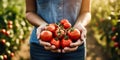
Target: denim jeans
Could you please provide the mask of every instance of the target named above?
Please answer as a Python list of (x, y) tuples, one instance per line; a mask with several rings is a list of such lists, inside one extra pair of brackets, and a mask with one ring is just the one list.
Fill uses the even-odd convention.
[(63, 53), (56, 53), (49, 51), (45, 50), (43, 46), (36, 44), (32, 43), (34, 44), (30, 44), (30, 52), (31, 60), (85, 60), (85, 48), (83, 43), (81, 46), (79, 46), (77, 50), (73, 52)]

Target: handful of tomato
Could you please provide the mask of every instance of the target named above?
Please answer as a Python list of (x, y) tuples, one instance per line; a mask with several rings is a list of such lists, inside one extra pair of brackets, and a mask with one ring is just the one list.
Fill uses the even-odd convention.
[(80, 31), (77, 29), (72, 27), (70, 23), (67, 19), (63, 19), (57, 24), (55, 23), (49, 24), (44, 28), (46, 29), (42, 31), (40, 35), (40, 39), (47, 42), (50, 42), (51, 44), (56, 46), (56, 49), (60, 48), (69, 47), (71, 43), (77, 41), (79, 38), (80, 40), (81, 35)]

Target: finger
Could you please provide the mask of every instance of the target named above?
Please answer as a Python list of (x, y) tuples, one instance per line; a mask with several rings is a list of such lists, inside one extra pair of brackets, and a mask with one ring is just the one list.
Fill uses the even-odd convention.
[(62, 51), (59, 49), (55, 49), (57, 50), (52, 50), (50, 51), (60, 53)]
[(40, 34), (37, 34), (37, 39), (40, 39)]
[(37, 35), (37, 39), (41, 38), (40, 37), (40, 34), (43, 29), (44, 31), (44, 26), (39, 26), (37, 29), (36, 33)]
[(62, 53), (65, 53), (65, 51), (66, 50), (62, 49)]
[(47, 50), (51, 50), (51, 47), (45, 46), (44, 45), (44, 49)]
[(39, 39), (41, 30), (41, 27), (38, 27), (36, 32), (37, 38), (38, 39)]
[(81, 40), (85, 40), (86, 39), (86, 35), (87, 33), (86, 28), (84, 31), (83, 29), (81, 36)]
[(44, 42), (46, 41), (39, 40), (40, 44), (40, 45), (45, 46), (49, 46), (50, 48), (51, 44), (48, 42)]
[(78, 49), (78, 46), (72, 48), (68, 47), (65, 47), (62, 51), (63, 53), (75, 51)]
[(83, 40), (82, 42), (80, 39), (75, 42), (70, 44), (70, 47), (81, 46), (79, 45), (83, 44)]
[(55, 49), (57, 48), (53, 45), (52, 44), (51, 49)]
[(86, 35), (84, 34), (85, 33), (81, 34), (81, 41), (85, 40), (86, 39)]
[(54, 50), (56, 48), (53, 44), (52, 46), (45, 46), (43, 47), (47, 50)]

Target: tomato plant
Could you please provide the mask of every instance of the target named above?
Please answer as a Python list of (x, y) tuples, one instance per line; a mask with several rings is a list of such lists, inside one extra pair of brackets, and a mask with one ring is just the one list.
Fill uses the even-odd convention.
[(0, 0), (0, 9), (1, 7), (0, 12), (0, 60), (11, 60), (14, 55), (15, 55), (16, 51), (20, 50), (20, 46), (22, 45), (23, 41), (25, 41), (28, 37), (30, 33), (31, 27), (30, 25), (25, 18), (25, 7), (24, 9), (25, 4), (23, 0), (19, 1), (14, 0), (10, 1), (12, 0)]
[[(92, 9), (94, 9), (90, 12), (92, 12), (92, 21), (91, 23), (92, 29), (94, 32), (93, 36), (94, 34), (95, 35), (94, 38), (95, 36), (96, 40), (101, 47), (105, 49), (102, 50), (106, 53), (104, 53), (106, 57), (106, 59), (104, 60), (120, 60), (120, 52), (119, 54), (120, 50), (120, 8), (116, 6), (120, 6), (120, 0), (113, 1), (111, 0), (106, 1), (102, 0), (98, 2), (100, 3), (95, 3), (97, 2), (93, 0)], [(100, 4), (103, 3), (102, 5)], [(98, 6), (100, 7), (95, 7)]]

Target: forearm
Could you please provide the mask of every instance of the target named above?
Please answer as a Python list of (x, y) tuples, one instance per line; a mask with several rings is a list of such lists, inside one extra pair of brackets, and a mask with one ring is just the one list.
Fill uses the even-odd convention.
[(75, 26), (81, 24), (84, 26), (88, 26), (86, 25), (90, 22), (91, 18), (91, 13), (89, 12), (85, 12), (87, 13), (82, 13), (78, 18), (75, 24)]
[(29, 23), (36, 27), (40, 26), (42, 24), (47, 24), (43, 19), (39, 17), (36, 13), (32, 12), (27, 12), (26, 15), (26, 17)]

